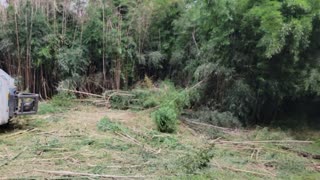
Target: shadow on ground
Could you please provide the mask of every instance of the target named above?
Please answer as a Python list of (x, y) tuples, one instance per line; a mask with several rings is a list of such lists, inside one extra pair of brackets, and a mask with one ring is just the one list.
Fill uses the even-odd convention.
[(12, 132), (18, 130), (24, 130), (30, 128), (29, 126), (28, 128), (28, 124), (27, 124), (23, 121), (20, 122), (18, 119), (14, 119), (14, 120), (9, 121), (9, 123), (4, 125), (1, 125), (0, 128), (0, 135), (3, 134)]

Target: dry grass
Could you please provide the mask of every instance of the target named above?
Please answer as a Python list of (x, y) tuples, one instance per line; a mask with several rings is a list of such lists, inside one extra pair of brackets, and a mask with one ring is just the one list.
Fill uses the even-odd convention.
[[(180, 123), (178, 132), (172, 135), (158, 133), (154, 124), (146, 112), (138, 112), (109, 110), (88, 105), (78, 105), (57, 113), (49, 113), (20, 119), (13, 124), (16, 126), (1, 127), (0, 136), (0, 169), (1, 179), (12, 178), (64, 178), (68, 176), (61, 174), (56, 174), (40, 171), (68, 171), (82, 173), (124, 176), (143, 176), (147, 179), (265, 179), (279, 179), (308, 177), (314, 179), (320, 175), (318, 171), (319, 161), (298, 156), (297, 154), (283, 150), (276, 145), (262, 144), (257, 145), (220, 143), (216, 143), (214, 150), (214, 157), (207, 168), (200, 168), (189, 175), (182, 169), (183, 163), (182, 158), (195, 153), (200, 149), (205, 148), (212, 140), (212, 132), (217, 136), (221, 135), (224, 140), (258, 140), (266, 137), (279, 138), (284, 134), (267, 134), (272, 132), (261, 130), (255, 130), (251, 132), (233, 134), (229, 135), (214, 131), (205, 133), (193, 130), (187, 125)], [(108, 117), (113, 122), (125, 129), (123, 132), (99, 131), (97, 127), (98, 122), (104, 117)], [(312, 152), (320, 154), (318, 146), (313, 146), (312, 150)]]

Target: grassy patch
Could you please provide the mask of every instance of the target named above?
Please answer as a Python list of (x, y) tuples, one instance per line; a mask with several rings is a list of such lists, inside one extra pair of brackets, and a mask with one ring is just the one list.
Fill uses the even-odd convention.
[(50, 103), (45, 102), (41, 102), (39, 105), (39, 107), (38, 114), (42, 115), (45, 114), (49, 114), (56, 113), (61, 111), (61, 109), (57, 107)]
[(128, 130), (128, 129), (124, 127), (120, 124), (116, 122), (111, 121), (108, 117), (106, 117), (102, 118), (98, 123), (97, 126), (98, 130), (105, 132), (109, 131), (114, 132), (127, 132)]
[(199, 150), (192, 154), (187, 155), (180, 159), (181, 166), (186, 173), (190, 173), (192, 174), (209, 166), (209, 163), (214, 156), (214, 152), (213, 145), (208, 147), (207, 147)]
[[(320, 161), (300, 156), (299, 154), (280, 148), (284, 146), (289, 147), (295, 150), (317, 154), (319, 151), (320, 143), (308, 144), (293, 143), (289, 144), (258, 143), (250, 144), (245, 143), (241, 144), (225, 143), (229, 140), (237, 142), (263, 140), (285, 140), (296, 139), (293, 132), (267, 128), (259, 128), (245, 131), (241, 129), (230, 133), (217, 131), (212, 129), (193, 131), (184, 124), (177, 124), (178, 130), (173, 134), (165, 134), (153, 129), (154, 125), (147, 113), (143, 114), (132, 112), (107, 110), (91, 106), (77, 106), (66, 112), (49, 112), (44, 116), (29, 116), (37, 118), (26, 120), (32, 127), (16, 129), (0, 134), (0, 164), (9, 160), (21, 153), (21, 155), (4, 166), (0, 168), (0, 174), (16, 179), (20, 178), (29, 179), (29, 178), (38, 179), (48, 178), (63, 179), (72, 177), (35, 172), (33, 169), (59, 170), (86, 173), (124, 175), (144, 175), (149, 179), (316, 179), (320, 176), (317, 169)], [(306, 131), (304, 140), (313, 139), (318, 139), (317, 133), (313, 132), (311, 137)], [(214, 147), (208, 144), (212, 144), (212, 138), (223, 137), (216, 141)], [(24, 131), (35, 128), (36, 126), (36, 131)], [(20, 171), (23, 174), (15, 174)]]
[(51, 138), (53, 139), (46, 140), (45, 142), (41, 142), (38, 138), (38, 141), (37, 139), (34, 145), (34, 149), (35, 153), (47, 152), (54, 151), (55, 151), (56, 148), (60, 148), (62, 147), (62, 143), (61, 145), (60, 140), (56, 138)]
[(39, 114), (41, 115), (46, 114), (52, 114), (57, 113), (64, 112), (71, 107), (75, 105), (76, 104), (72, 101), (75, 97), (71, 95), (64, 93), (60, 93), (58, 94), (52, 98), (52, 100), (48, 102), (41, 102), (39, 105), (38, 115)]
[(285, 132), (280, 130), (281, 129), (270, 130), (270, 129), (266, 127), (265, 128), (261, 128), (257, 127), (255, 131), (251, 131), (253, 132), (249, 135), (251, 136), (250, 139), (259, 140), (280, 140), (291, 139), (289, 135)]

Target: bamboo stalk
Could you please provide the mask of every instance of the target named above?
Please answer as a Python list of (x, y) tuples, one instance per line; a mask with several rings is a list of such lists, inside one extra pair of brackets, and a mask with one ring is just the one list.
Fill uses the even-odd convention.
[(266, 143), (270, 143), (274, 144), (281, 143), (294, 143), (307, 144), (311, 144), (314, 142), (312, 141), (307, 141), (291, 140), (273, 140), (267, 141), (267, 140), (265, 141), (219, 141), (217, 142), (223, 143), (240, 144), (252, 144), (259, 143), (257, 144), (263, 143), (261, 144)]
[(90, 93), (84, 92), (73, 90), (66, 89), (62, 88), (57, 89), (60, 90), (70, 92), (81, 94), (92, 96), (102, 98), (106, 98), (104, 96)]
[(268, 174), (259, 172), (252, 171), (240, 169), (234, 168), (233, 167), (221, 166), (217, 164), (215, 164), (213, 165), (222, 169), (225, 169), (230, 170), (236, 172), (240, 172), (247, 173), (260, 176), (271, 176), (275, 177), (276, 175), (272, 173), (268, 172)]
[(107, 178), (115, 179), (113, 178), (120, 179), (143, 179), (147, 177), (145, 176), (130, 176), (114, 175), (96, 174), (85, 173), (81, 173), (68, 171), (57, 171), (39, 170), (35, 170), (33, 171), (38, 172), (52, 174), (66, 176), (80, 177), (82, 176), (86, 177)]

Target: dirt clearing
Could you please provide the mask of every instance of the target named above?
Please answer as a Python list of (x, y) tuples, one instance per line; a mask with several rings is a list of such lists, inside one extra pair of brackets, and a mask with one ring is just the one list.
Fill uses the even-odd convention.
[[(78, 178), (82, 177), (97, 179), (101, 178), (126, 179), (249, 179), (285, 179), (290, 178), (303, 179), (307, 178), (314, 179), (320, 177), (319, 169), (320, 161), (311, 156), (307, 157), (302, 156), (299, 152), (305, 152), (315, 155), (320, 154), (319, 144), (311, 139), (320, 135), (316, 131), (310, 138), (313, 143), (289, 142), (295, 139), (295, 136), (279, 131), (273, 131), (266, 129), (260, 129), (249, 131), (239, 131), (230, 134), (214, 129), (200, 130), (186, 124), (180, 123), (178, 132), (174, 134), (163, 134), (158, 132), (154, 124), (146, 112), (141, 112), (110, 110), (89, 105), (79, 105), (56, 112), (48, 112), (38, 115), (17, 120), (7, 127), (1, 127), (0, 138), (0, 169), (1, 179), (24, 178)], [(279, 143), (267, 143), (272, 140)]]

